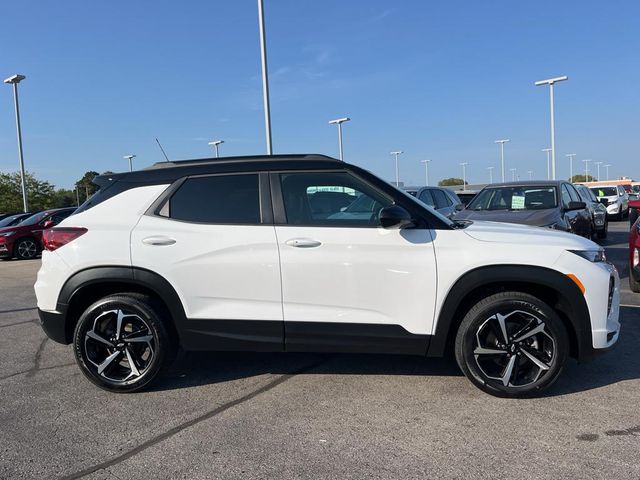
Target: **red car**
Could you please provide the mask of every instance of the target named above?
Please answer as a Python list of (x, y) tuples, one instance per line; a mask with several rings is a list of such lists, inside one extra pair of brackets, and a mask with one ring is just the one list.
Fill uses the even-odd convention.
[(5, 259), (10, 259), (14, 257), (21, 260), (31, 259), (36, 257), (42, 251), (42, 232), (45, 228), (45, 224), (50, 221), (52, 222), (47, 227), (56, 225), (73, 213), (77, 207), (46, 210), (35, 214), (22, 221), (18, 225), (0, 228), (0, 258)]
[[(631, 291), (640, 293), (640, 218), (632, 225), (629, 240), (629, 283)], [(636, 203), (638, 208), (640, 205), (640, 200), (630, 202), (630, 205), (633, 207), (632, 203)]]

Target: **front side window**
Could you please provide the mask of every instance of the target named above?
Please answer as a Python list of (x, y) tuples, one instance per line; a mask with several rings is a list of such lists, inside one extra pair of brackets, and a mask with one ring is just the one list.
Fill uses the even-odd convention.
[(190, 222), (217, 224), (259, 224), (261, 220), (260, 209), (259, 181), (257, 174), (241, 174), (237, 175), (223, 175), (188, 178), (171, 197), (168, 204), (167, 216), (173, 219)]
[(379, 227), (379, 214), (381, 209), (392, 204), (393, 200), (356, 177), (346, 172), (313, 172), (305, 173), (298, 173), (281, 174), (281, 185), (287, 223), (291, 225), (348, 226)]
[(476, 211), (485, 210), (491, 211), (504, 210), (535, 210), (556, 208), (558, 204), (556, 196), (556, 188), (545, 186), (511, 186), (507, 187), (485, 188), (469, 202), (467, 209)]

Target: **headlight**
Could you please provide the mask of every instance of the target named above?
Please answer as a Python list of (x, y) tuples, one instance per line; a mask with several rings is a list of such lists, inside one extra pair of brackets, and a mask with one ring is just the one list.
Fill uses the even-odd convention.
[(0, 233), (0, 237), (8, 237), (14, 234), (16, 232), (12, 231), (10, 231), (8, 232)]
[(605, 254), (604, 249), (599, 249), (597, 250), (569, 250), (570, 252), (575, 254), (591, 262), (603, 262), (607, 260)]

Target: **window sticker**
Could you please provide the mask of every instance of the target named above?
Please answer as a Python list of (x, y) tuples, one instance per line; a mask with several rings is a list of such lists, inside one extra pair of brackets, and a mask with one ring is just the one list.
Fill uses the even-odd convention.
[(524, 209), (525, 207), (525, 197), (523, 196), (518, 196), (514, 195), (513, 197), (512, 195), (512, 200), (511, 209)]

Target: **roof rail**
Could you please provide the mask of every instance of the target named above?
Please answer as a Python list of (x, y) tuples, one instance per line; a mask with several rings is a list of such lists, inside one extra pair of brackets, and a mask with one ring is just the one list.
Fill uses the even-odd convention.
[(224, 157), (165, 161), (157, 162), (142, 170), (149, 170), (172, 167), (176, 167), (215, 163), (253, 162), (258, 161), (308, 160), (320, 160), (341, 161), (332, 157), (321, 154), (282, 154), (280, 155), (261, 155)]

